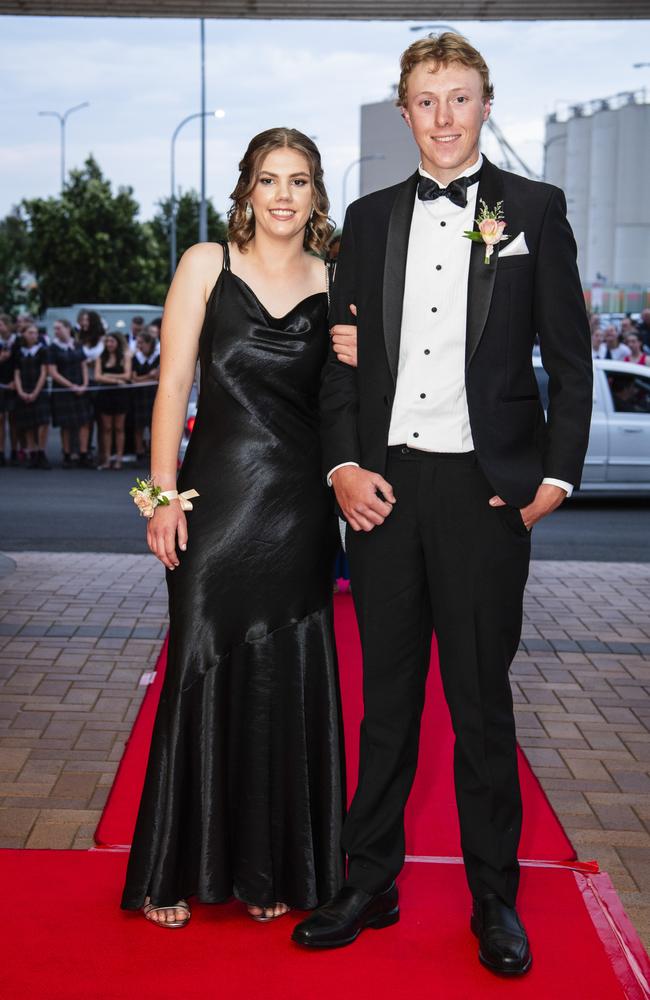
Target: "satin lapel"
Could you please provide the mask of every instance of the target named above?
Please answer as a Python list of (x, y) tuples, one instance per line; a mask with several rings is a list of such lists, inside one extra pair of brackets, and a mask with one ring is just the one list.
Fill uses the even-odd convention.
[(419, 175), (417, 171), (404, 182), (397, 195), (390, 216), (386, 246), (383, 287), (383, 328), (387, 357), (394, 383), (397, 378), (404, 290), (409, 238), (415, 194)]
[[(496, 246), (488, 264), (484, 264), (485, 244), (481, 241), (472, 242), (469, 270), (466, 339), (466, 367), (468, 367), (478, 346), (485, 327), (491, 302), (498, 263), (498, 246)], [(485, 156), (477, 195), (476, 216), (480, 210), (480, 203), (482, 199), (492, 211), (498, 202), (504, 200), (502, 174)], [(506, 222), (508, 217), (508, 206), (504, 203), (503, 208)], [(473, 230), (479, 230), (475, 221)]]

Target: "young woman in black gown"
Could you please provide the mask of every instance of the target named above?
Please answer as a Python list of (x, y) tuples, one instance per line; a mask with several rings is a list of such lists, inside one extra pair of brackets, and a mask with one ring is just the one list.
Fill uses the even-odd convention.
[[(160, 380), (153, 416), (152, 477), (164, 490), (199, 491), (186, 517), (178, 500), (157, 508), (147, 527), (149, 547), (166, 564), (170, 614), (169, 654), (121, 905), (125, 909), (144, 908), (145, 916), (165, 927), (184, 926), (190, 915), (188, 896), (213, 904), (236, 896), (256, 920), (270, 920), (292, 908), (310, 909), (333, 897), (342, 882), (343, 862), (339, 839), (345, 800), (342, 731), (332, 616), (332, 568), (338, 533), (331, 497), (321, 473), (317, 404), (320, 374), (328, 349), (328, 274), (321, 255), (331, 232), (319, 153), (311, 139), (294, 130), (274, 128), (253, 138), (243, 160), (229, 218), (230, 244), (198, 244), (184, 254), (168, 294), (163, 322)], [(176, 457), (198, 353), (202, 381), (195, 425), (177, 482)]]

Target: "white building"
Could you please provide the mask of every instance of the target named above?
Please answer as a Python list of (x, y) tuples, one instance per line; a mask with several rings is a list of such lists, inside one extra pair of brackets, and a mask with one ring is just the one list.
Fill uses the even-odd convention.
[(650, 104), (644, 102), (644, 92), (620, 94), (611, 99), (595, 101), (572, 108), (566, 120), (560, 120), (554, 114), (547, 119), (545, 147), (545, 179), (563, 188), (567, 197), (568, 215), (578, 243), (578, 262), (584, 284), (600, 282), (612, 285), (648, 285), (650, 274)]
[[(359, 197), (386, 187), (405, 179), (418, 167), (419, 153), (410, 130), (404, 121), (393, 99), (361, 106), (360, 164)], [(348, 201), (353, 201), (357, 194), (348, 192)], [(381, 159), (366, 159), (381, 156)]]

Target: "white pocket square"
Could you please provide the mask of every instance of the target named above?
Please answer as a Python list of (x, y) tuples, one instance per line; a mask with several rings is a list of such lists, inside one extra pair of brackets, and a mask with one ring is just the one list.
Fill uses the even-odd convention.
[(529, 252), (526, 242), (524, 232), (522, 231), (512, 240), (507, 242), (499, 252), (499, 257), (513, 256), (520, 254), (528, 254)]

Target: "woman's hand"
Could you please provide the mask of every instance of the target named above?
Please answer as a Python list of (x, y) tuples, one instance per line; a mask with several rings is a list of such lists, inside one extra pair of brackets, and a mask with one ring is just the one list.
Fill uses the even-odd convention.
[(172, 570), (180, 564), (176, 550), (176, 540), (180, 549), (184, 551), (187, 545), (187, 525), (185, 515), (180, 506), (178, 499), (170, 501), (169, 505), (159, 505), (155, 508), (153, 516), (149, 520), (147, 527), (147, 542), (151, 551), (168, 569)]
[[(338, 324), (330, 330), (332, 341), (333, 349), (336, 354), (339, 361), (353, 367), (357, 367), (357, 328), (353, 325)], [(353, 316), (357, 317), (357, 311), (356, 306), (352, 303), (350, 310)]]

